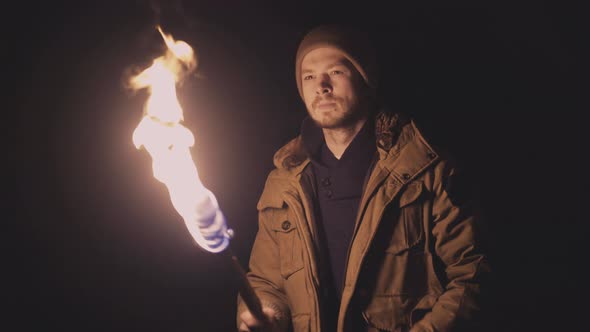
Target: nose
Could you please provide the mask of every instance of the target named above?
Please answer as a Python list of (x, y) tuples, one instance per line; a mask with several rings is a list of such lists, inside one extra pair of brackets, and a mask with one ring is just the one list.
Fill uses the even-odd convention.
[(323, 95), (332, 93), (333, 89), (332, 84), (331, 86), (329, 75), (322, 75), (320, 81), (319, 79), (318, 85), (316, 89), (316, 94), (319, 95)]

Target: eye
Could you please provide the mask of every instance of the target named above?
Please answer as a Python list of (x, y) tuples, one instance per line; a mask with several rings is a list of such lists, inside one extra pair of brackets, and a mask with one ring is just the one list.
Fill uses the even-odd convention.
[(303, 80), (309, 80), (313, 79), (313, 75), (305, 75), (303, 78)]

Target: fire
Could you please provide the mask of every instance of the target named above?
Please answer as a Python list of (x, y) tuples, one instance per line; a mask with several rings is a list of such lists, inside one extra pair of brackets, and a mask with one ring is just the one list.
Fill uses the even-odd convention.
[(149, 95), (144, 107), (144, 115), (133, 133), (132, 140), (137, 149), (144, 147), (152, 158), (153, 176), (167, 186), (173, 206), (183, 219), (189, 231), (197, 243), (203, 248), (211, 252), (220, 252), (228, 246), (230, 232), (227, 228), (224, 217), (220, 210), (215, 195), (201, 184), (196, 166), (189, 150), (194, 144), (194, 137), (191, 131), (183, 125), (183, 111), (176, 94), (176, 85), (196, 69), (197, 62), (193, 49), (186, 42), (174, 40), (172, 36), (164, 33), (159, 26), (157, 28), (165, 42), (167, 49), (165, 54), (155, 59), (150, 67), (130, 79), (130, 85), (134, 90), (148, 89)]

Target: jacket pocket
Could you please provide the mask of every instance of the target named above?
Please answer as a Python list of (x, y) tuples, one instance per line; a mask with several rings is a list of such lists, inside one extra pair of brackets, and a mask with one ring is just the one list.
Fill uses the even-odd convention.
[(423, 207), (424, 187), (422, 182), (411, 182), (401, 194), (398, 201), (398, 205), (391, 208), (399, 210), (399, 219), (391, 238), (390, 244), (386, 251), (396, 255), (404, 253), (421, 242), (424, 238), (423, 231)]
[(363, 316), (367, 323), (370, 331), (391, 331), (398, 332), (407, 331), (409, 328), (409, 312), (415, 301), (411, 298), (393, 295), (376, 295), (371, 300), (368, 306), (363, 312)]
[(287, 279), (294, 273), (302, 269), (303, 269), (303, 250), (300, 237), (296, 225), (287, 218), (285, 213), (285, 217), (275, 219), (275, 220), (272, 224), (272, 229), (274, 232), (278, 243), (280, 262), (280, 271), (283, 278)]

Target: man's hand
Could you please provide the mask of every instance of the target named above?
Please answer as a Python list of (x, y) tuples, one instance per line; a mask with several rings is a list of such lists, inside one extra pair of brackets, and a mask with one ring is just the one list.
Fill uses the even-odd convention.
[(240, 314), (241, 323), (239, 328), (239, 332), (282, 332), (277, 317), (277, 312), (273, 309), (269, 307), (263, 307), (263, 312), (266, 317), (266, 321), (260, 321), (253, 316), (250, 311), (246, 310)]

